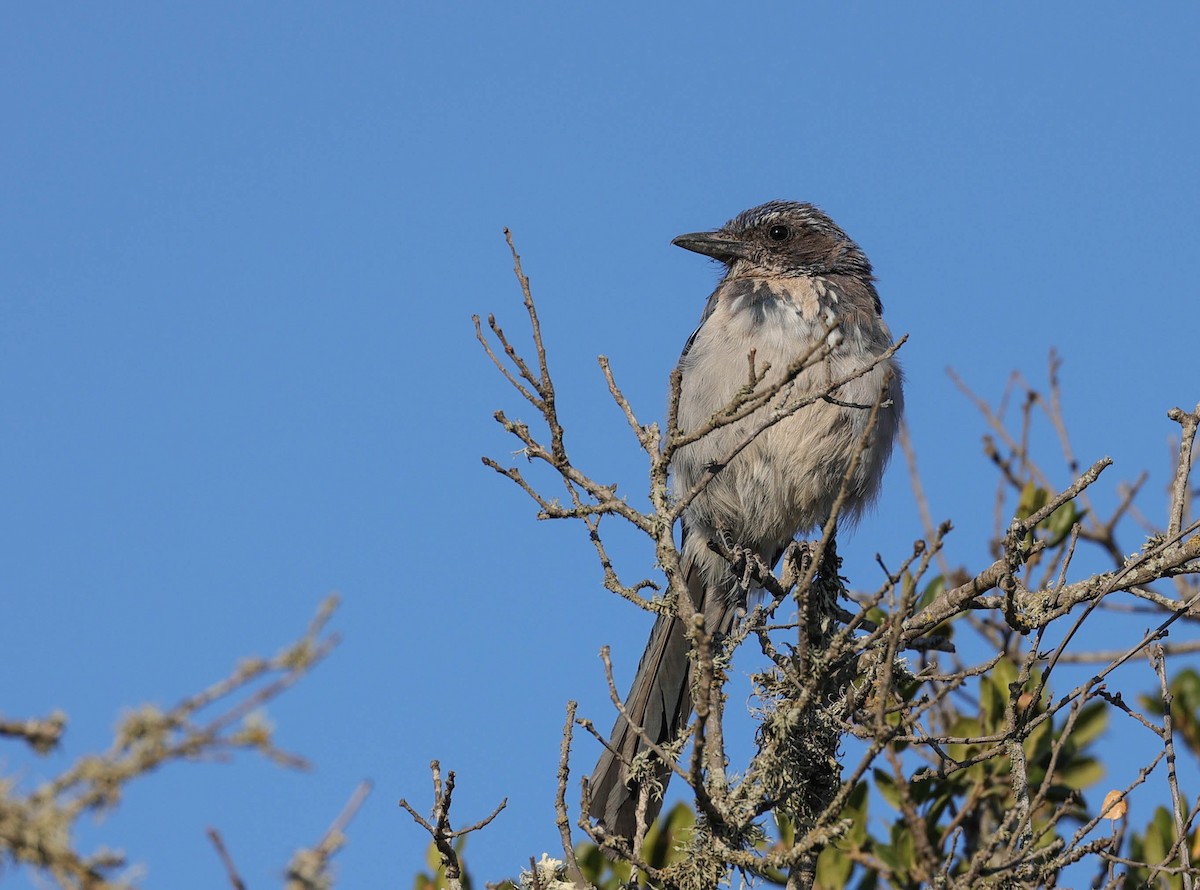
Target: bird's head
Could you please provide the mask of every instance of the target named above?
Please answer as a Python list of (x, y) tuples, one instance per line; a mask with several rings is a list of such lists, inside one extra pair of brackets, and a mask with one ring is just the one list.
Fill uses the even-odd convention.
[(855, 242), (823, 212), (811, 204), (795, 202), (773, 201), (743, 212), (715, 231), (691, 233), (674, 238), (673, 244), (714, 258), (726, 264), (728, 277), (825, 276), (836, 274), (852, 275), (869, 282), (873, 279), (870, 262)]

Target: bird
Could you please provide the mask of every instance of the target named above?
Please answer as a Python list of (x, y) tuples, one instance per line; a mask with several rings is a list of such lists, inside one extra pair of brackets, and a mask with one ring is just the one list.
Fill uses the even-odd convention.
[[(714, 469), (720, 468), (681, 513), (680, 571), (695, 610), (703, 616), (707, 635), (729, 635), (750, 594), (727, 560), (710, 547), (710, 542), (731, 542), (773, 568), (793, 539), (827, 523), (845, 479), (845, 500), (835, 522), (849, 526), (875, 501), (903, 411), (903, 376), (891, 353), (894, 340), (884, 320), (872, 266), (864, 252), (829, 216), (810, 203), (772, 201), (742, 212), (719, 229), (676, 236), (672, 244), (720, 261), (725, 269), (679, 359), (678, 424), (682, 432), (698, 429), (729, 404), (747, 383), (750, 366), (771, 365), (762, 387), (779, 381), (788, 366), (825, 341), (824, 358), (795, 377), (795, 393), (825, 393), (832, 381), (865, 372), (760, 433), (729, 459), (786, 391), (745, 419), (720, 427), (678, 450), (671, 461), (672, 495), (680, 500)], [(671, 769), (660, 761), (655, 763), (656, 783), (629, 778), (629, 762), (646, 747), (630, 721), (661, 747), (677, 741), (689, 723), (693, 706), (689, 640), (679, 615), (662, 610), (657, 617), (629, 693), (606, 746), (589, 781), (589, 814), (604, 830), (633, 842), (656, 819)], [(875, 403), (882, 405), (872, 428), (869, 418)]]

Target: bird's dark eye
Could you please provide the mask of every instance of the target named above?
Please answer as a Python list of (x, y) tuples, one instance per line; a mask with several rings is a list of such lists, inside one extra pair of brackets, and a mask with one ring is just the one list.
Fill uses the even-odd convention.
[(781, 224), (771, 226), (767, 233), (769, 239), (776, 242), (786, 242), (791, 236), (791, 231), (789, 227)]

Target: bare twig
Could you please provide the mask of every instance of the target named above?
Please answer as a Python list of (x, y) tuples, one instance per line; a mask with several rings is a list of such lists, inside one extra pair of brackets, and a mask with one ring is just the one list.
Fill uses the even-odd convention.
[(569, 759), (572, 737), (572, 732), (577, 706), (576, 701), (568, 701), (567, 706), (566, 717), (560, 751), (555, 803), (556, 821), (559, 831), (565, 860), (571, 880), (578, 888), (586, 885), (575, 854), (566, 802), (566, 792), (569, 779)]
[(57, 748), (65, 731), (67, 721), (66, 714), (56, 711), (44, 718), (31, 718), (23, 720), (8, 720), (0, 719), (0, 738), (5, 736), (22, 739), (38, 754), (46, 755)]
[(209, 827), (206, 833), (214, 847), (225, 868), (231, 886), (236, 890), (246, 890), (246, 886), (238, 871), (234, 862), (226, 847), (220, 834), (215, 828)]
[(1183, 526), (1184, 514), (1189, 489), (1188, 481), (1192, 463), (1192, 447), (1200, 421), (1200, 402), (1190, 414), (1176, 407), (1167, 413), (1169, 417), (1180, 424), (1181, 428), (1179, 455), (1175, 476), (1172, 486), (1171, 511), (1167, 534), (1171, 536), (1178, 534)]
[(430, 764), (434, 790), (434, 805), (431, 817), (427, 821), (402, 797), (398, 805), (408, 812), (415, 822), (429, 833), (439, 854), (450, 890), (461, 890), (463, 874), (460, 861), (453, 841), (488, 826), (507, 805), (507, 797), (486, 817), (465, 828), (455, 830), (451, 827), (449, 817), (455, 783), (454, 771), (449, 772), (443, 784), (440, 762), (434, 759)]
[(1159, 681), (1163, 716), (1162, 735), (1166, 757), (1168, 786), (1172, 804), (1172, 814), (1176, 831), (1179, 861), (1184, 870), (1181, 874), (1184, 890), (1192, 890), (1193, 884), (1190, 869), (1189, 846), (1185, 824), (1185, 806), (1178, 784), (1174, 740), (1172, 706), (1173, 699), (1165, 669), (1165, 657), (1161, 647), (1156, 644), (1149, 648), (1148, 657)]

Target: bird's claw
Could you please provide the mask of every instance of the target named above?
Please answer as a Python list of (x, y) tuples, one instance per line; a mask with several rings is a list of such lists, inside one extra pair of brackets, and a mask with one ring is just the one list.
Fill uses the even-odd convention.
[(739, 580), (740, 586), (747, 591), (762, 586), (762, 582), (770, 573), (770, 568), (756, 550), (744, 546), (734, 540), (732, 534), (726, 529), (718, 529), (717, 532), (720, 537), (722, 546), (728, 555), (731, 571)]

